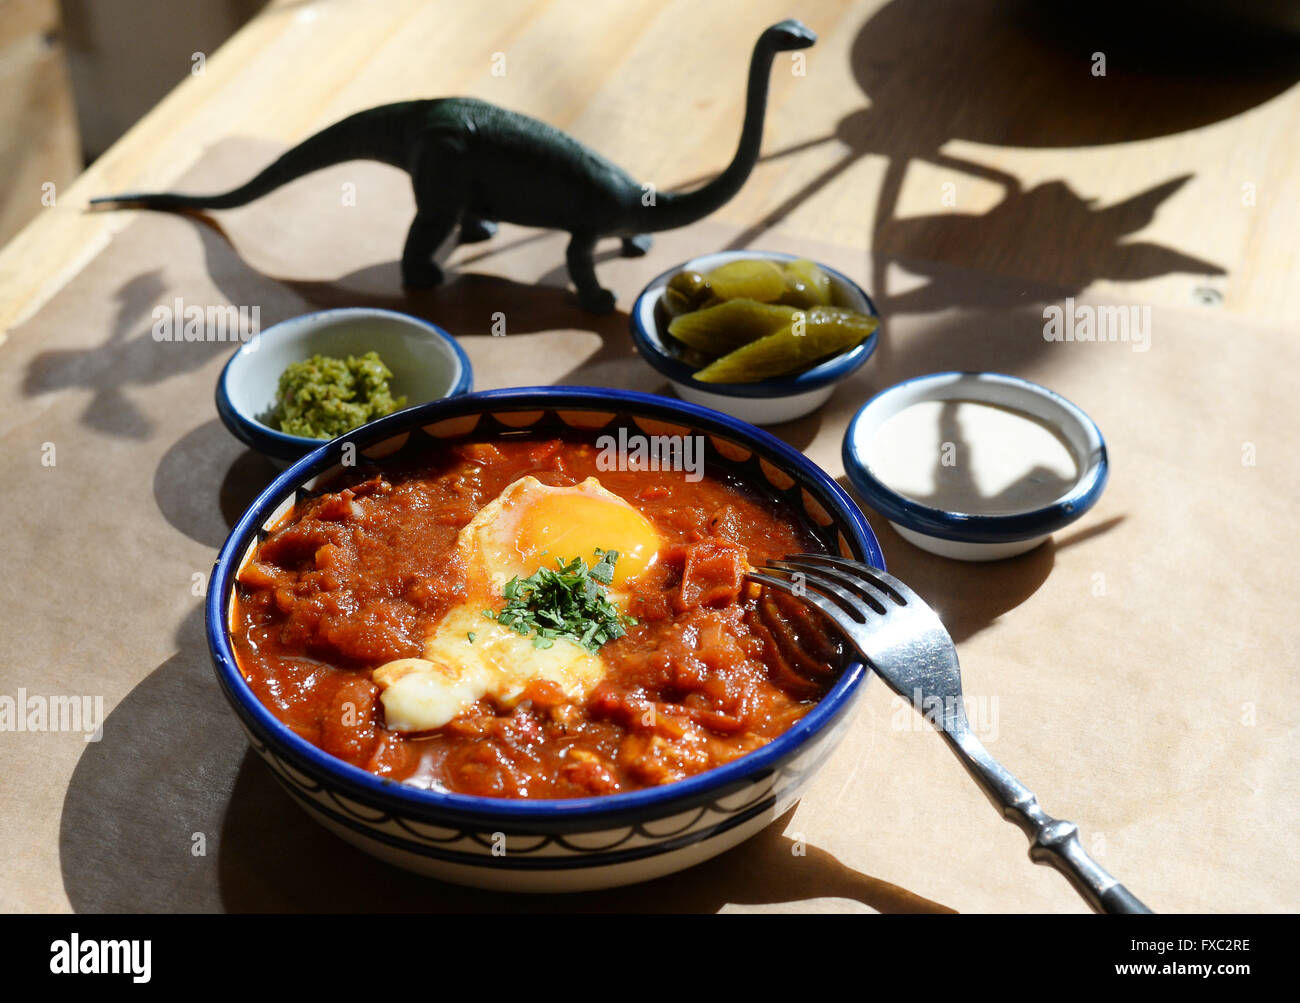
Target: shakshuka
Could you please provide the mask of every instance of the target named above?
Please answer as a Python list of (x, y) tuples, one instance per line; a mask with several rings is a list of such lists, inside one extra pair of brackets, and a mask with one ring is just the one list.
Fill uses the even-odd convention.
[(421, 455), (350, 468), (294, 509), (259, 543), (238, 574), (231, 635), (241, 671), (257, 696), (286, 725), (330, 754), (378, 775), (422, 788), (507, 798), (567, 798), (613, 793), (668, 783), (718, 766), (762, 746), (789, 728), (831, 687), (842, 664), (841, 645), (816, 610), (745, 580), (748, 568), (789, 553), (826, 550), (781, 501), (724, 473), (634, 469), (637, 463), (597, 463), (597, 446), (582, 437), (544, 438), (525, 434), (441, 446)]

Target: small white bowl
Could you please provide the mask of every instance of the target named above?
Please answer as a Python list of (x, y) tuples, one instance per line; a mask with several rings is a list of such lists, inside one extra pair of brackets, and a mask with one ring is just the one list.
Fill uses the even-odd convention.
[[(709, 254), (686, 261), (654, 278), (635, 300), (629, 319), (634, 345), (645, 360), (668, 379), (679, 398), (724, 412), (756, 425), (768, 425), (792, 420), (811, 413), (827, 401), (837, 385), (864, 364), (878, 343), (879, 328), (857, 346), (799, 374), (748, 383), (701, 383), (692, 378), (696, 369), (682, 361), (668, 345), (660, 307), (663, 292), (670, 278), (684, 269), (707, 272), (734, 260), (766, 259), (781, 262), (798, 260), (796, 255), (768, 251), (738, 250)], [(841, 273), (818, 262), (818, 266), (830, 276), (835, 304), (876, 317), (880, 317), (867, 292)]]
[(391, 389), (395, 397), (406, 396), (408, 406), (465, 394), (472, 388), (472, 370), (468, 357), (452, 335), (432, 323), (394, 311), (360, 307), (327, 310), (289, 318), (257, 334), (237, 350), (221, 372), (216, 391), (216, 403), (219, 416), (234, 436), (282, 466), (319, 447), (325, 440), (286, 434), (260, 420), (275, 403), (279, 377), (288, 366), (317, 354), (338, 357), (375, 351), (392, 371)]
[[(989, 561), (1015, 556), (1040, 545), (1056, 531), (1081, 517), (1099, 499), (1108, 478), (1108, 459), (1104, 441), (1097, 426), (1080, 408), (1051, 390), (1021, 378), (995, 373), (941, 372), (906, 380), (877, 394), (860, 409), (850, 423), (843, 442), (842, 457), (847, 475), (867, 503), (887, 518), (899, 535), (919, 548), (941, 556), (968, 561)], [(878, 478), (867, 462), (871, 445), (884, 422), (915, 403), (952, 400), (969, 401), (994, 405), (1029, 416), (1050, 427), (1072, 453), (1077, 472), (1072, 484), (1048, 505), (1007, 514), (975, 514), (943, 510), (924, 504), (893, 489)]]

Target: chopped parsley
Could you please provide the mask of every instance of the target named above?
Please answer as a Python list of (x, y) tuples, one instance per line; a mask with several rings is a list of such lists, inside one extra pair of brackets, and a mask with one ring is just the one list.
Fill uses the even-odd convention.
[(502, 589), (507, 604), (499, 611), (484, 610), (485, 616), (525, 637), (532, 636), (534, 648), (551, 648), (555, 639), (567, 639), (594, 655), (605, 642), (625, 635), (626, 627), (637, 625), (635, 617), (620, 614), (617, 608), (607, 597), (606, 590), (611, 583), (618, 552), (596, 549), (596, 564), (589, 567), (581, 557), (568, 562), (556, 557), (556, 569), (542, 568), (527, 578), (513, 577)]

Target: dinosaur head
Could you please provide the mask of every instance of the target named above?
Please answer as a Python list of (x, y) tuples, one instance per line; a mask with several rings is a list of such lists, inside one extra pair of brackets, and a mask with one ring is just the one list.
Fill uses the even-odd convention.
[(759, 156), (770, 75), (776, 53), (807, 48), (815, 44), (817, 36), (798, 19), (788, 19), (768, 27), (759, 37), (752, 53), (748, 74), (744, 122), (736, 152), (727, 168), (710, 182), (689, 192), (665, 192), (660, 195), (652, 212), (637, 214), (632, 233), (649, 232), (679, 227), (702, 218), (715, 210), (736, 194), (750, 173)]
[(762, 39), (773, 51), (784, 51), (808, 48), (815, 44), (817, 35), (797, 19), (787, 19), (771, 26), (764, 31)]

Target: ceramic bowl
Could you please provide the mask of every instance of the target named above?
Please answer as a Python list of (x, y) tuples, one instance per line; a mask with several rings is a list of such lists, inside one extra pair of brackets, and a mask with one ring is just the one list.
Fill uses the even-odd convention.
[(375, 776), (322, 751), (286, 727), (256, 698), (238, 669), (228, 634), (235, 575), (265, 531), (293, 508), (297, 494), (336, 472), (345, 449), (376, 458), (461, 437), (509, 435), (523, 429), (556, 435), (568, 428), (637, 434), (697, 434), (703, 437), (706, 461), (717, 472), (733, 474), (773, 497), (784, 498), (831, 551), (883, 566), (881, 550), (862, 513), (833, 479), (790, 446), (746, 424), (710, 410), (648, 394), (583, 388), (542, 387), (485, 392), (413, 407), (371, 423), (319, 447), (279, 476), (241, 517), (217, 557), (206, 602), (207, 636), (219, 684), (255, 748), (288, 793), (322, 825), (369, 853), (412, 871), (467, 885), (514, 891), (577, 891), (641, 881), (696, 864), (727, 849), (763, 828), (791, 805), (805, 782), (839, 742), (869, 672), (859, 661), (848, 665), (827, 695), (790, 730), (759, 750), (708, 772), (665, 786), (605, 796), (563, 800), (511, 800), (421, 790)]
[[(826, 402), (836, 386), (864, 364), (876, 348), (880, 332), (879, 328), (858, 346), (794, 376), (775, 378), (752, 383), (707, 384), (694, 381), (695, 368), (680, 360), (668, 341), (665, 316), (660, 305), (664, 288), (673, 275), (685, 268), (705, 272), (737, 259), (767, 259), (779, 262), (796, 261), (796, 255), (773, 252), (745, 250), (717, 252), (686, 261), (654, 278), (639, 295), (630, 313), (630, 326), (634, 344), (644, 360), (666, 377), (679, 397), (687, 401), (711, 407), (754, 424), (770, 425), (808, 415)], [(819, 263), (819, 267), (830, 275), (836, 304), (878, 317), (878, 313), (868, 294), (844, 274)]]
[(391, 383), (394, 396), (406, 396), (410, 405), (466, 394), (472, 387), (472, 368), (464, 351), (448, 332), (427, 321), (393, 311), (361, 307), (325, 310), (288, 319), (262, 331), (240, 347), (226, 364), (217, 383), (216, 396), (217, 413), (230, 432), (247, 445), (282, 465), (318, 448), (323, 440), (283, 433), (260, 420), (274, 405), (279, 377), (288, 365), (318, 354), (341, 357), (375, 351), (394, 374)]
[[(988, 372), (941, 372), (906, 380), (877, 394), (855, 414), (843, 439), (842, 456), (846, 472), (866, 502), (885, 517), (903, 538), (925, 550), (946, 557), (970, 561), (996, 560), (1021, 554), (1043, 543), (1051, 534), (1077, 520), (1097, 502), (1108, 479), (1108, 459), (1104, 440), (1096, 424), (1079, 407), (1049, 389), (1018, 377)], [(967, 400), (1000, 406), (1029, 415), (1054, 429), (1073, 455), (1078, 473), (1070, 487), (1050, 505), (1011, 514), (970, 514), (933, 508), (897, 492), (877, 478), (867, 462), (867, 448), (879, 428), (889, 418), (918, 401)]]

